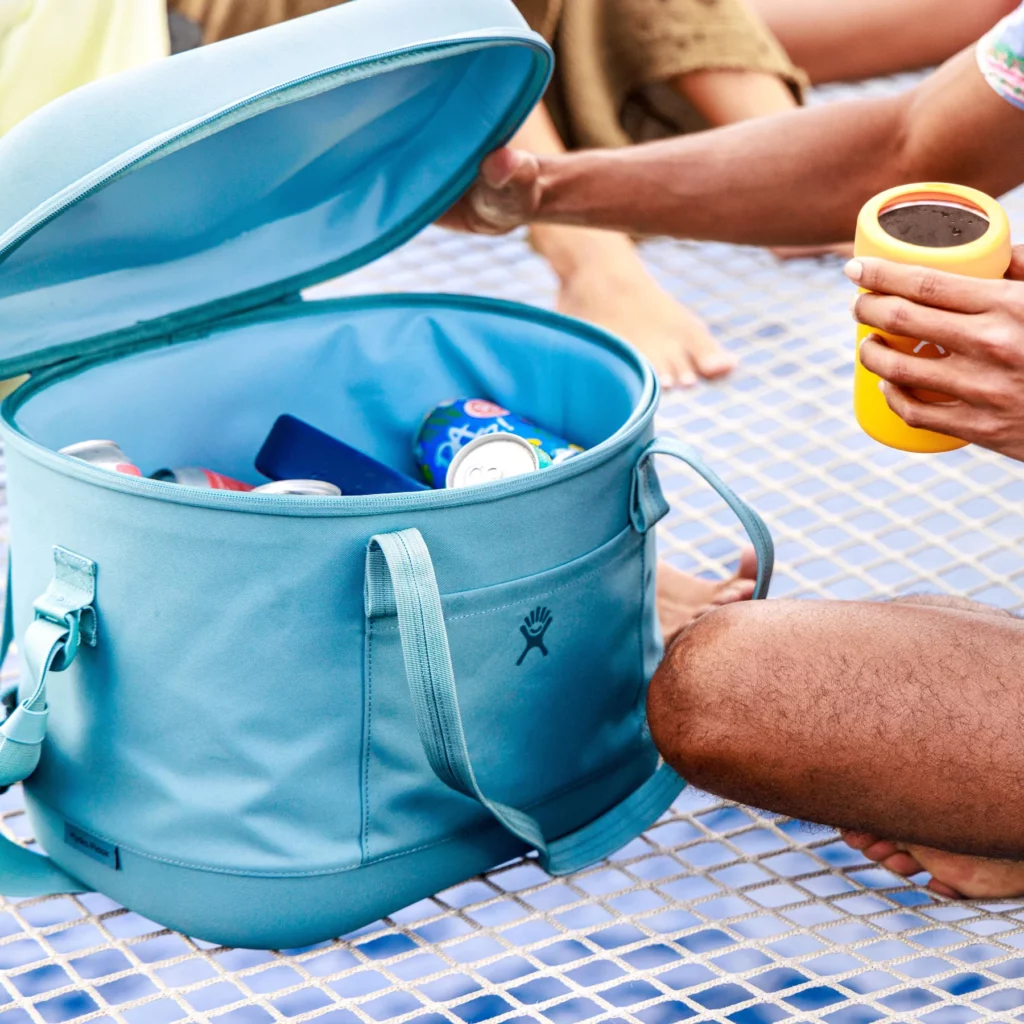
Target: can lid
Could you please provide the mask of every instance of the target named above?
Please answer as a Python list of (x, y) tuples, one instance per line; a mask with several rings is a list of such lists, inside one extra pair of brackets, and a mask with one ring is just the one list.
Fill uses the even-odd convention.
[(254, 489), (253, 493), (284, 495), (334, 497), (342, 496), (342, 491), (335, 485), (326, 481), (312, 480), (283, 480), (266, 484)]
[(119, 460), (124, 455), (118, 444), (111, 440), (88, 440), (78, 442), (60, 449), (59, 454), (78, 459), (86, 459), (99, 453), (106, 456), (113, 456)]
[(540, 460), (538, 450), (524, 438), (509, 433), (493, 433), (478, 436), (458, 451), (450, 464), (446, 478), (446, 487), (455, 488), (480, 485), (534, 472), (540, 470)]

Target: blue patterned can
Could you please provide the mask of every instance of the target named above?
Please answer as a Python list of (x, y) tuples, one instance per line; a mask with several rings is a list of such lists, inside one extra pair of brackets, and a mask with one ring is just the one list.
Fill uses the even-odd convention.
[(425, 480), (436, 488), (444, 488), (449, 467), (460, 449), (478, 437), (490, 434), (508, 433), (522, 437), (537, 449), (541, 468), (563, 462), (581, 453), (584, 449), (535, 425), (491, 401), (475, 398), (454, 400), (440, 404), (427, 416), (419, 433), (414, 454)]

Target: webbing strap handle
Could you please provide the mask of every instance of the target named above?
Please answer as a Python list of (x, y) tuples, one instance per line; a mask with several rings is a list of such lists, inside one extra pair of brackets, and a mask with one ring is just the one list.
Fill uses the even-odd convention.
[[(47, 722), (46, 679), (49, 672), (65, 670), (75, 659), (81, 642), (96, 645), (96, 620), (92, 605), (95, 595), (96, 564), (60, 547), (54, 548), (55, 570), (53, 581), (35, 606), (36, 617), (27, 630), (21, 650), (24, 660), (23, 681), (16, 704), (0, 727), (0, 792), (29, 776), (38, 765)], [(0, 836), (0, 891), (4, 896), (31, 897), (83, 891), (83, 885), (47, 858)], [(14, 637), (11, 591), (11, 561), (9, 556), (0, 663), (5, 659)]]
[(659, 454), (671, 456), (687, 464), (720, 495), (742, 523), (756, 551), (758, 566), (753, 598), (757, 600), (767, 598), (774, 565), (774, 544), (767, 526), (757, 512), (745, 502), (715, 473), (694, 448), (671, 438), (660, 437), (653, 440), (639, 457), (634, 473), (631, 512), (632, 525), (640, 532), (645, 533), (654, 527), (669, 511), (669, 505), (664, 496), (654, 469), (653, 458)]
[(543, 867), (554, 876), (574, 872), (609, 855), (654, 823), (686, 785), (667, 765), (662, 765), (630, 796), (587, 826), (556, 840), (547, 841), (536, 818), (523, 811), (488, 798), (481, 789), (472, 766), (458, 700), (441, 600), (429, 551), (418, 529), (374, 537), (369, 544), (366, 577), (366, 611), (369, 618), (397, 617), (407, 679), (420, 740), (432, 770), (449, 787), (478, 801), (505, 829), (538, 852)]

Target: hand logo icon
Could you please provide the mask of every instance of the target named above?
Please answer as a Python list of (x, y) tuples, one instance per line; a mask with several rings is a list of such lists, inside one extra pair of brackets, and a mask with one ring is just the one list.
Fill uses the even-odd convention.
[(544, 643), (544, 637), (552, 621), (552, 614), (547, 608), (538, 607), (526, 617), (520, 631), (526, 640), (526, 646), (516, 665), (521, 666), (531, 649), (538, 649), (544, 657), (548, 656), (548, 651)]

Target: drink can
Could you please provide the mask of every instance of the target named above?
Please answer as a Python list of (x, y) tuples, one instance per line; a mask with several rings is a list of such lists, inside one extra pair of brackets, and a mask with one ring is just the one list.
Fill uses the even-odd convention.
[(252, 491), (253, 486), (216, 472), (200, 467), (187, 467), (174, 469), (162, 469), (152, 475), (152, 479), (196, 488), (245, 492)]
[(115, 442), (110, 440), (87, 440), (60, 449), (59, 453), (88, 463), (102, 469), (127, 475), (142, 477), (142, 472), (130, 460)]
[(478, 436), (458, 450), (447, 471), (445, 485), (448, 489), (480, 485), (535, 472), (550, 465), (550, 461), (542, 451), (520, 436), (512, 434), (499, 433)]
[(559, 464), (581, 453), (582, 448), (520, 417), (499, 405), (485, 399), (459, 399), (441, 404), (426, 417), (418, 436), (414, 453), (425, 479), (435, 487), (444, 487), (448, 470), (459, 450), (477, 437), (492, 434), (510, 434), (523, 438), (541, 453), (541, 468), (551, 464)]
[(257, 494), (321, 497), (338, 497), (342, 495), (342, 491), (335, 485), (325, 481), (315, 480), (282, 480), (266, 484), (255, 488), (252, 493)]

